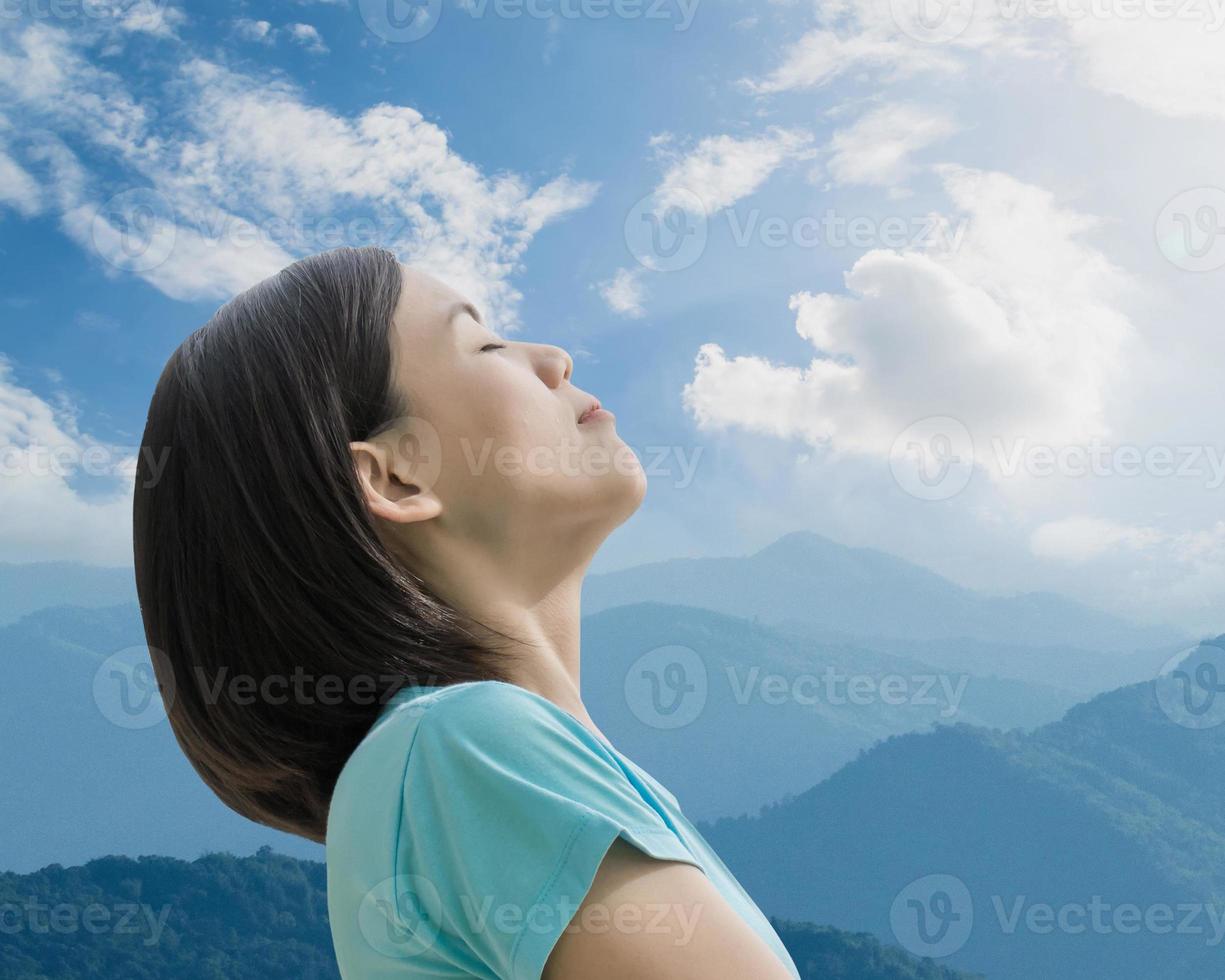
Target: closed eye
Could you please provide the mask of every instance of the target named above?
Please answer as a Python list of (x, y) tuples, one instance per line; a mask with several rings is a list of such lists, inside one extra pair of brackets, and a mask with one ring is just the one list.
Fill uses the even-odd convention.
[(504, 349), (507, 345), (499, 343), (489, 343), (480, 348), (480, 353), (491, 349)]

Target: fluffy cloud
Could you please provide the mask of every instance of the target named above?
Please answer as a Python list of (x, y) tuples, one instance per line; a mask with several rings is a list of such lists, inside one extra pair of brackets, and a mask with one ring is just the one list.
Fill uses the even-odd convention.
[(598, 291), (613, 312), (632, 318), (639, 318), (645, 314), (643, 303), (645, 292), (642, 280), (643, 270), (620, 268), (611, 279), (596, 284)]
[(925, 0), (844, 0), (816, 7), (817, 26), (785, 48), (778, 64), (762, 76), (741, 79), (742, 88), (760, 95), (822, 87), (854, 73), (872, 72), (877, 81), (889, 83), (921, 75), (953, 75), (965, 70), (972, 58), (1021, 57), (1051, 59), (1074, 68), (1084, 82), (1103, 93), (1120, 96), (1155, 112), (1174, 117), (1225, 118), (1225, 9), (1213, 2), (1134, 5), (1106, 0), (1070, 0), (1052, 5), (1041, 0), (950, 0), (933, 20)]
[(881, 105), (867, 112), (848, 127), (835, 131), (828, 146), (830, 157), (827, 164), (828, 173), (835, 183), (843, 185), (872, 185), (893, 187), (904, 182), (912, 171), (911, 159), (914, 154), (944, 139), (957, 130), (953, 119), (943, 112), (905, 103)]
[(661, 207), (677, 206), (684, 208), (690, 203), (690, 195), (696, 195), (708, 214), (729, 207), (754, 192), (787, 160), (808, 155), (810, 136), (800, 131), (776, 128), (762, 135), (747, 137), (720, 135), (704, 138), (686, 152), (676, 150), (671, 137), (658, 137), (653, 142), (658, 154), (669, 163), (655, 195)]
[(1145, 549), (1161, 542), (1165, 536), (1154, 528), (1128, 526), (1100, 518), (1072, 517), (1042, 524), (1033, 531), (1030, 541), (1031, 549), (1036, 556), (1068, 562), (1084, 562), (1120, 548), (1136, 550)]
[(1135, 338), (1132, 325), (1115, 304), (1128, 289), (1125, 275), (1080, 238), (1094, 221), (1058, 205), (1048, 192), (1005, 175), (950, 166), (941, 168), (946, 192), (968, 223), (959, 244), (950, 239), (930, 252), (874, 250), (861, 257), (846, 276), (846, 293), (799, 293), (790, 297), (798, 331), (816, 350), (807, 367), (775, 365), (752, 353), (730, 357), (716, 344), (705, 344), (698, 353), (694, 377), (684, 390), (684, 402), (702, 428), (736, 427), (830, 446), (832, 450), (887, 458), (899, 434), (920, 419), (948, 415), (969, 428), (978, 459), (998, 476), (1001, 471), (993, 440), (1061, 445), (1108, 433), (1105, 399), (1123, 374)]
[[(0, 355), (0, 481), (0, 561), (53, 560), (78, 560), (102, 564), (120, 565), (131, 562), (131, 482), (134, 476), (133, 457), (123, 448), (99, 442), (78, 429), (75, 409), (64, 397), (54, 406), (14, 381), (11, 364)], [(99, 478), (106, 486), (105, 492), (86, 495), (79, 493), (74, 481), (84, 476)]]
[(156, 104), (134, 98), (121, 77), (91, 63), (78, 47), (85, 42), (49, 25), (39, 23), (0, 33), (0, 95), (15, 120), (50, 134), (18, 166), (41, 157), (43, 185), (56, 201), (65, 231), (117, 271), (138, 275), (175, 299), (224, 299), (301, 255), (342, 244), (381, 244), (470, 295), (500, 329), (516, 329), (519, 294), (508, 281), (540, 228), (589, 203), (597, 186), (562, 175), (534, 188), (516, 174), (486, 175), (451, 149), (446, 132), (410, 107), (382, 104), (350, 117), (311, 104), (296, 87), (274, 78), (255, 78), (203, 59), (186, 60), (169, 80)]

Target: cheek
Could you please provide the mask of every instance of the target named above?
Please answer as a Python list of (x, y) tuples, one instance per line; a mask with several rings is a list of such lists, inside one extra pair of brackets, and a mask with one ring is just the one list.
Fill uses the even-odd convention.
[(481, 441), (490, 440), (494, 449), (506, 446), (506, 451), (527, 452), (536, 447), (554, 448), (567, 435), (564, 426), (566, 409), (557, 394), (528, 372), (503, 365), (484, 372), (470, 382), (466, 396), (465, 427), (472, 437)]

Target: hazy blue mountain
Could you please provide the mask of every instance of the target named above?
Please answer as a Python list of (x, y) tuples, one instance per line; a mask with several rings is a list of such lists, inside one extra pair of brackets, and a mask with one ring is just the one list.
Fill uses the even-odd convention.
[[(28, 875), (0, 874), (0, 908), (6, 908), (5, 928), (0, 934), (0, 975), (7, 980), (184, 980), (338, 980), (327, 911), (325, 866), (321, 863), (297, 860), (264, 849), (249, 858), (214, 853), (189, 863), (162, 857), (126, 858), (106, 857), (72, 869), (54, 865)], [(972, 980), (969, 976), (880, 944), (870, 936), (772, 919), (805, 980)], [(63, 917), (50, 920), (51, 908)]]
[(1150, 649), (1109, 653), (1066, 645), (1046, 646), (1028, 646), (1006, 641), (992, 642), (962, 638), (920, 640), (868, 635), (856, 636), (790, 623), (778, 626), (780, 631), (817, 644), (853, 643), (860, 647), (919, 660), (941, 669), (1015, 680), (1075, 693), (1081, 701), (1093, 695), (1155, 677), (1171, 655), (1188, 648), (1188, 641), (1170, 643)]
[(31, 563), (0, 563), (0, 626), (14, 622), (31, 612), (52, 606), (69, 605), (98, 608), (136, 601), (134, 573), (130, 566), (111, 567), (64, 561)]
[[(1101, 695), (1032, 733), (1003, 733), (962, 725), (889, 738), (819, 785), (752, 818), (722, 820), (700, 828), (747, 888), (778, 914), (872, 933), (892, 942), (924, 916), (929, 943), (911, 939), (911, 952), (952, 953), (947, 962), (1007, 980), (1095, 978), (1217, 980), (1225, 970), (1225, 754), (1225, 727), (1212, 715), (1209, 727), (1192, 728), (1171, 695), (1180, 688), (1171, 677)], [(1225, 666), (1225, 642), (1201, 646), (1182, 666), (1193, 674), (1200, 661)], [(1135, 933), (1123, 906), (1136, 906), (1147, 919)], [(1042, 905), (1064, 914), (1066, 929), (1049, 926)], [(942, 938), (953, 947), (938, 946), (941, 923), (953, 923)], [(1019, 908), (1022, 916), (1010, 933), (1011, 914)], [(1214, 700), (1200, 695), (1197, 708)]]
[[(756, 811), (761, 805), (810, 788), (885, 736), (958, 721), (1001, 728), (1032, 727), (1057, 719), (1080, 697), (1051, 687), (939, 669), (912, 659), (834, 642), (820, 643), (784, 634), (747, 620), (690, 607), (641, 602), (588, 616), (583, 621), (583, 696), (594, 718), (620, 749), (670, 787), (694, 820)], [(673, 675), (694, 689), (677, 698)]]
[[(819, 646), (705, 610), (648, 604), (603, 612), (584, 620), (584, 694), (601, 727), (627, 755), (671, 787), (694, 820), (756, 811), (764, 804), (815, 785), (881, 737), (956, 719), (999, 727), (1034, 726), (1061, 716), (1075, 696), (1035, 685), (953, 674), (944, 676), (954, 694), (964, 684), (959, 701), (944, 696), (937, 682), (919, 705), (920, 685), (935, 672), (923, 663), (839, 645)], [(10, 738), (0, 766), (5, 834), (0, 839), (0, 867), (26, 871), (54, 861), (73, 864), (107, 853), (157, 853), (188, 859), (210, 849), (248, 853), (264, 843), (307, 858), (322, 854), (316, 845), (263, 828), (234, 814), (213, 797), (183, 757), (164, 718), (149, 727), (131, 728), (95, 699), (94, 681), (108, 655), (143, 644), (138, 608), (131, 604), (104, 609), (62, 607), (42, 610), (0, 630), (0, 666), (7, 681), (0, 698)], [(627, 673), (643, 652), (666, 643), (685, 644), (701, 659), (709, 679), (706, 704), (690, 723), (672, 730), (653, 726), (650, 715), (635, 714), (626, 698)], [(753, 675), (819, 676), (828, 666), (872, 684), (892, 675), (907, 680), (907, 702), (891, 706), (877, 697), (839, 704), (768, 703), (756, 687), (747, 703), (739, 703), (726, 671), (732, 666), (746, 685)], [(770, 744), (789, 746), (786, 754), (764, 750)]]
[(810, 531), (791, 532), (750, 556), (674, 559), (588, 577), (584, 585), (584, 611), (589, 613), (646, 600), (694, 606), (777, 625), (808, 627), (866, 637), (884, 637), (916, 641), (962, 638), (1026, 647), (1061, 646), (1116, 654), (1177, 644), (1188, 639), (1175, 629), (1136, 625), (1053, 594), (1037, 593), (1000, 598), (974, 592), (904, 560), (872, 549), (844, 547)]
[(5, 681), (0, 697), (5, 725), (5, 750), (0, 757), (0, 784), (4, 787), (0, 810), (0, 868), (30, 870), (52, 862), (76, 863), (108, 853), (161, 853), (189, 859), (209, 850), (253, 851), (265, 843), (302, 856), (319, 857), (322, 847), (259, 826), (230, 811), (207, 789), (182, 755), (165, 719), (147, 728), (129, 728), (113, 722), (95, 698), (94, 681), (107, 656), (144, 642), (138, 607), (131, 604), (105, 609), (62, 607), (41, 610), (0, 629), (0, 669)]

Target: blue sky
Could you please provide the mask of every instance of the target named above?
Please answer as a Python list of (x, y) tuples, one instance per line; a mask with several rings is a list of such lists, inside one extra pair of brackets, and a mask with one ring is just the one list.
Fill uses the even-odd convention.
[[(607, 403), (652, 477), (644, 509), (610, 539), (596, 570), (678, 555), (744, 553), (798, 527), (898, 554), (985, 591), (1056, 590), (1125, 614), (1219, 633), (1225, 580), (1222, 287), (1224, 282), (1225, 0), (947, 0), (721, 3), (710, 0), (440, 0), (398, 41), (386, 18), (412, 9), (371, 0), (207, 4), (129, 0), (3, 0), (0, 26), (0, 442), (7, 447), (0, 505), (0, 560), (130, 561), (126, 458), (139, 439), (151, 386), (170, 351), (227, 297), (299, 256), (337, 244), (385, 244), (472, 295), (501, 331), (565, 346), (576, 358), (575, 382)], [(61, 450), (62, 472), (39, 467), (39, 447)]]

